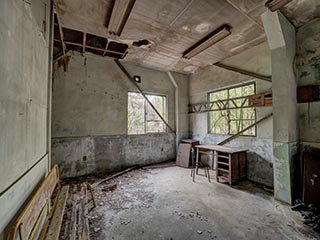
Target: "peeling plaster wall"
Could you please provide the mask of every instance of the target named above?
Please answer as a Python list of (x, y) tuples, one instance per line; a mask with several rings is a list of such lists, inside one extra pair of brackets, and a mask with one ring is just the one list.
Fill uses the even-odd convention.
[[(109, 59), (91, 55), (84, 57), (75, 52), (71, 57), (66, 72), (57, 63), (54, 68), (52, 115), (52, 162), (59, 164), (63, 177), (73, 177), (98, 172), (105, 172), (118, 170), (122, 168), (138, 164), (142, 165), (161, 162), (175, 158), (175, 137), (170, 133), (135, 135), (127, 136), (127, 119), (128, 91), (137, 91), (134, 85), (128, 81), (115, 62)], [(175, 89), (167, 73), (142, 67), (127, 63), (122, 63), (131, 75), (139, 75), (142, 79), (140, 86), (144, 92), (163, 94), (167, 96), (168, 108), (168, 124), (175, 129)], [(179, 84), (179, 99), (187, 99), (188, 76), (177, 73), (172, 73)], [(181, 106), (182, 110), (179, 131), (188, 131), (187, 107)]]
[[(273, 175), (272, 150), (273, 126), (271, 117), (257, 126), (257, 137), (239, 137), (226, 144), (226, 146), (246, 148), (250, 150), (247, 155), (248, 159), (248, 178), (253, 181), (269, 186), (273, 186)], [(210, 66), (200, 70), (191, 76), (190, 81), (190, 103), (204, 102), (207, 101), (207, 93), (213, 90), (229, 86), (250, 82), (256, 82), (256, 92), (261, 93), (271, 89), (271, 83), (264, 81), (255, 79), (214, 66)], [(270, 51), (266, 43), (264, 43), (258, 46), (238, 55), (225, 60), (224, 63), (229, 65), (266, 75), (271, 75), (271, 62)], [(208, 134), (208, 130), (207, 113), (201, 113), (199, 114), (190, 114), (189, 117), (190, 130), (194, 138), (200, 140), (201, 144), (215, 144), (229, 136)], [(272, 107), (262, 107), (256, 109), (257, 115), (257, 119), (260, 119), (272, 112)]]
[[(1, 0), (0, 5), (0, 80), (0, 192), (0, 239), (6, 239), (10, 224), (39, 182), (47, 174), (49, 163), (48, 150), (48, 108), (50, 104), (48, 93), (49, 49), (50, 43), (49, 39), (50, 19), (50, 1), (44, 0), (25, 1), (17, 0)], [(43, 26), (43, 20), (46, 24), (45, 32)]]
[[(316, 19), (298, 29), (297, 34), (297, 44), (296, 67), (296, 73), (298, 80), (298, 86), (311, 85), (320, 85), (320, 19)], [(307, 143), (320, 143), (320, 136), (319, 132), (320, 126), (320, 102), (312, 102), (310, 103), (299, 103), (298, 106), (299, 117), (300, 135), (300, 141)]]

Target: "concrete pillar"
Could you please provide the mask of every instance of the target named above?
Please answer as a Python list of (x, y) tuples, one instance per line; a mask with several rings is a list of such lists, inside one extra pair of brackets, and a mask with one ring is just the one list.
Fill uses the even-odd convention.
[(296, 48), (296, 32), (294, 26), (282, 15), (280, 11), (274, 12), (267, 11), (262, 16), (264, 26), (272, 56), (272, 81), (273, 103), (273, 149), (274, 189), (275, 199), (291, 204), (292, 200), (292, 167), (293, 155), (297, 152), (298, 135), (297, 112), (296, 91), (297, 83), (295, 78), (293, 66)]

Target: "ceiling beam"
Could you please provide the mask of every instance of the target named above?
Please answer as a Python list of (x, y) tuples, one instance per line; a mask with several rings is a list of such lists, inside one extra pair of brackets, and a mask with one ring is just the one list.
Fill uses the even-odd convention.
[(60, 17), (58, 13), (55, 4), (54, 7), (54, 13), (56, 14), (57, 20), (59, 31), (59, 33), (61, 41), (63, 53), (64, 56), (66, 53), (66, 46), (64, 42), (64, 37), (63, 30), (61, 24)]
[(272, 77), (270, 76), (266, 76), (259, 74), (255, 73), (245, 70), (234, 67), (220, 63), (220, 62), (216, 63), (214, 65), (221, 68), (238, 73), (240, 73), (240, 74), (256, 78), (262, 80), (270, 82), (272, 82)]

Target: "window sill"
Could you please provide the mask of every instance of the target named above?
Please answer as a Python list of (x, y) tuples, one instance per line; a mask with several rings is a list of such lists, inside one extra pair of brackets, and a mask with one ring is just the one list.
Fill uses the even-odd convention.
[(127, 134), (127, 136), (141, 136), (156, 135), (167, 135), (170, 133), (168, 132), (157, 132), (153, 133), (149, 133), (137, 134)]

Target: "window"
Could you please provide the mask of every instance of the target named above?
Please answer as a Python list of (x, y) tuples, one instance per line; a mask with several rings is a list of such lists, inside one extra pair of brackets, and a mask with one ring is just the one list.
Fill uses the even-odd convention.
[[(160, 118), (140, 93), (130, 92), (128, 94), (128, 134), (141, 134), (159, 132), (166, 132), (166, 126)], [(146, 96), (149, 100), (154, 106), (164, 119), (166, 119), (166, 96), (150, 94), (146, 94)]]
[[(250, 83), (252, 84), (248, 84), (236, 87), (232, 87), (208, 93), (208, 101), (214, 104), (213, 107), (214, 111), (208, 112), (209, 125), (209, 133), (218, 134), (235, 134), (256, 122), (256, 113), (254, 107), (248, 107), (248, 99), (245, 97), (247, 96), (255, 94), (255, 83)], [(241, 135), (252, 136), (256, 136), (256, 128), (252, 127), (241, 134)]]

